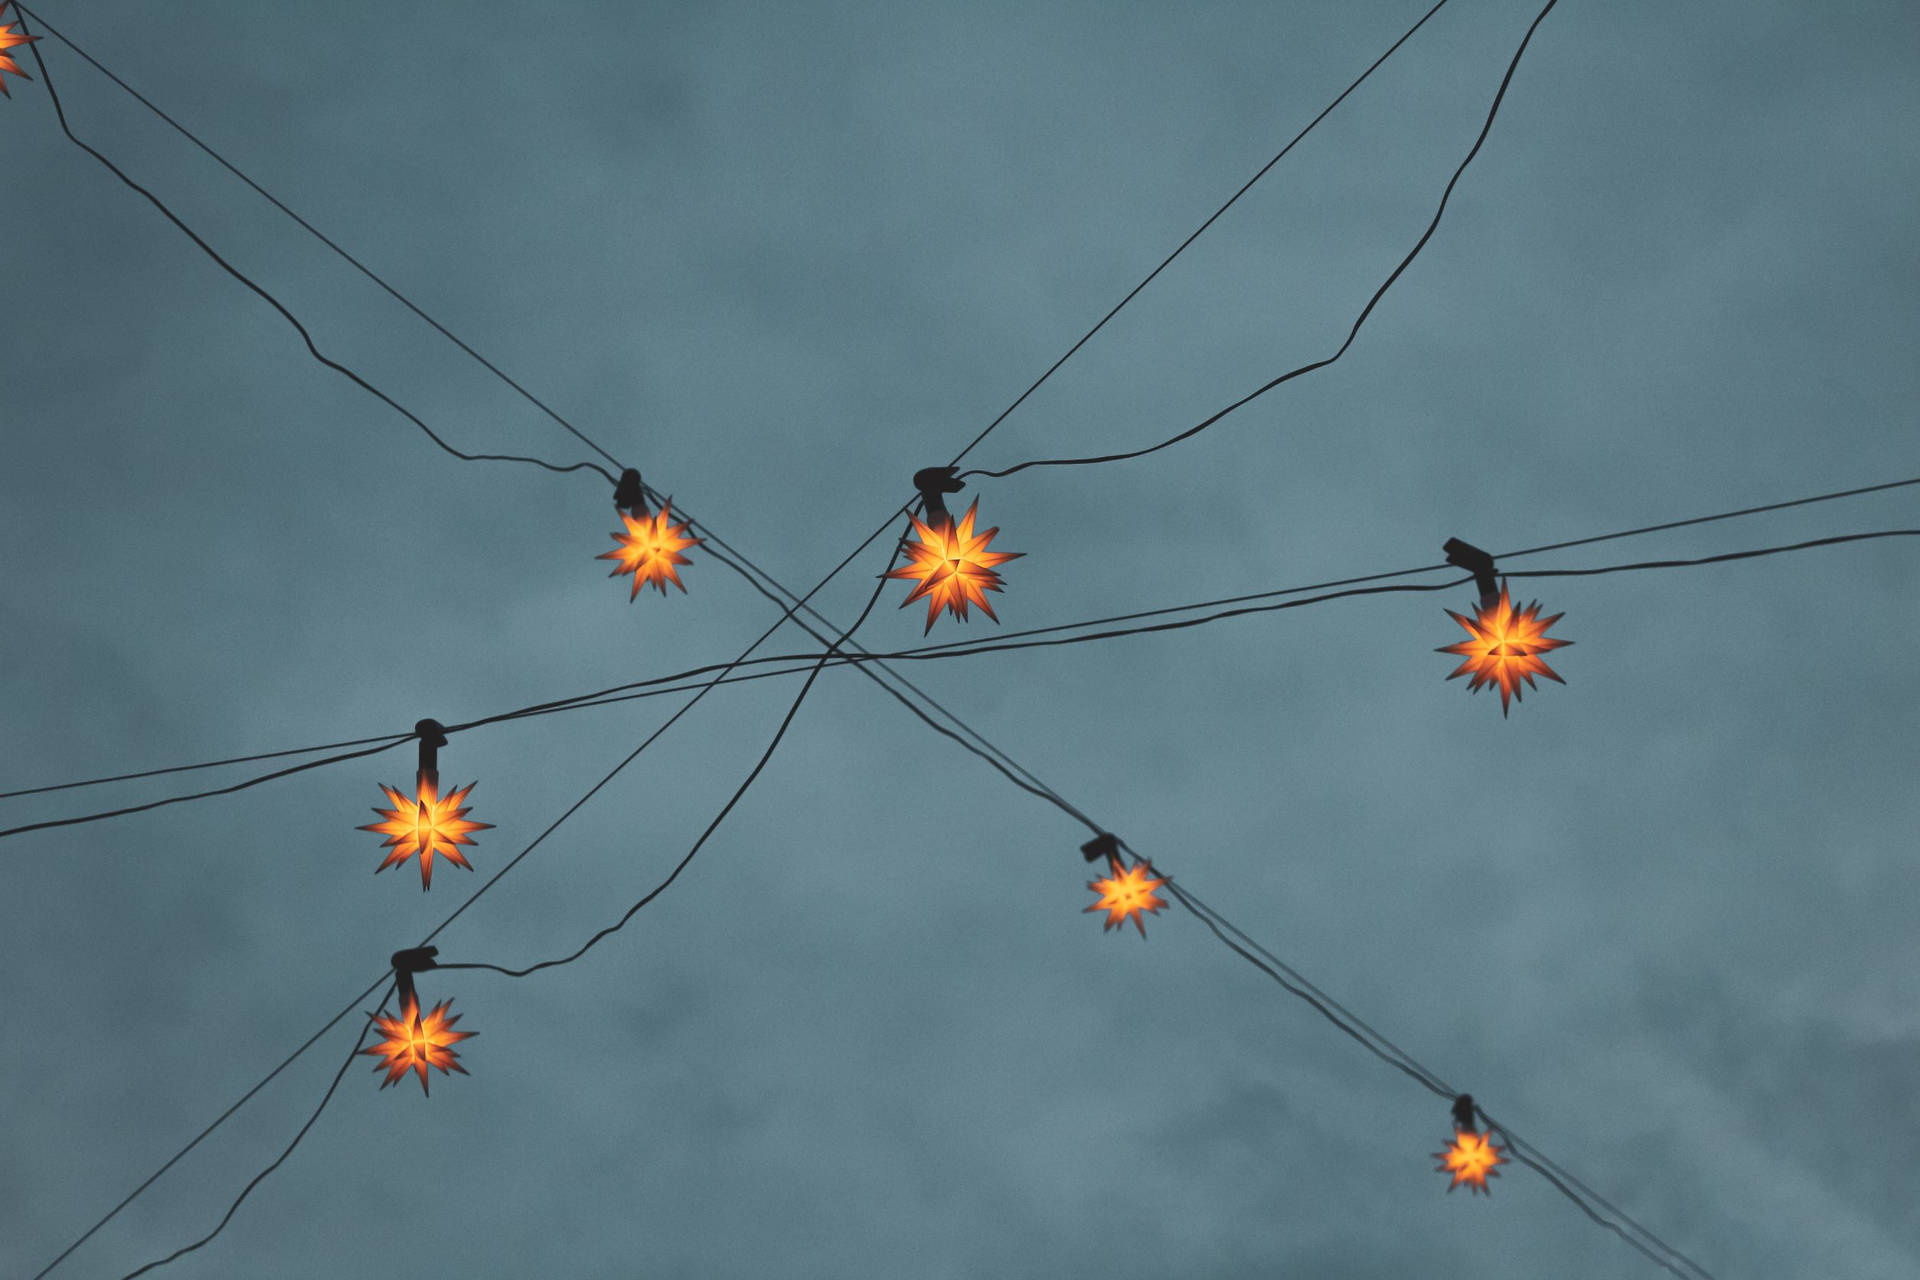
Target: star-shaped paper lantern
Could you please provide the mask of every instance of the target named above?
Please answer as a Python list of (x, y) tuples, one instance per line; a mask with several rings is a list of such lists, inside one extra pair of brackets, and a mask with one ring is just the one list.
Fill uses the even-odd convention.
[(1438, 648), (1437, 652), (1459, 655), (1466, 659), (1447, 679), (1470, 675), (1469, 692), (1477, 692), (1482, 685), (1496, 684), (1500, 690), (1504, 717), (1507, 713), (1510, 698), (1519, 701), (1521, 680), (1534, 689), (1533, 676), (1540, 675), (1563, 684), (1564, 680), (1547, 665), (1542, 655), (1574, 642), (1546, 636), (1546, 630), (1564, 615), (1559, 613), (1540, 620), (1537, 601), (1520, 610), (1510, 602), (1504, 579), (1496, 602), (1477, 605), (1472, 620), (1450, 610), (1443, 610), (1468, 632), (1470, 639)]
[(918, 540), (904, 545), (913, 562), (888, 572), (885, 577), (918, 581), (901, 608), (925, 596), (930, 601), (924, 634), (929, 631), (944, 607), (957, 619), (966, 620), (970, 604), (977, 605), (991, 618), (998, 619), (983, 592), (1002, 590), (1001, 579), (994, 567), (1026, 553), (990, 552), (987, 547), (1000, 530), (996, 527), (974, 534), (977, 498), (956, 526), (950, 519), (935, 518), (931, 524), (914, 517), (912, 526)]
[(428, 1067), (435, 1067), (445, 1074), (455, 1071), (468, 1074), (457, 1060), (458, 1055), (450, 1046), (478, 1033), (451, 1030), (462, 1015), (447, 1015), (452, 1000), (442, 1001), (422, 1018), (417, 999), (410, 996), (404, 1003), (400, 1019), (378, 1016), (375, 1021), (378, 1030), (385, 1038), (381, 1044), (359, 1051), (384, 1059), (374, 1069), (388, 1072), (380, 1088), (394, 1084), (411, 1070), (418, 1074), (425, 1095), (428, 1091)]
[(1088, 888), (1100, 896), (1096, 903), (1084, 908), (1084, 912), (1107, 911), (1107, 918), (1103, 923), (1103, 933), (1131, 919), (1144, 939), (1143, 913), (1162, 910), (1168, 904), (1152, 892), (1167, 883), (1166, 878), (1153, 878), (1151, 865), (1143, 860), (1125, 869), (1117, 858), (1110, 858), (1111, 875), (1088, 882)]
[(0, 96), (11, 97), (6, 85), (5, 76), (10, 73), (31, 81), (31, 77), (5, 50), (39, 40), (39, 35), (22, 35), (13, 28), (17, 18), (9, 19), (6, 14), (12, 0), (0, 4)]
[(471, 809), (461, 806), (475, 782), (441, 797), (437, 775), (424, 769), (417, 776), (417, 795), (412, 800), (396, 789), (380, 784), (392, 805), (392, 809), (373, 808), (385, 821), (356, 828), (389, 836), (382, 846), (390, 850), (375, 874), (418, 854), (424, 891), (429, 888), (436, 853), (463, 869), (473, 869), (457, 846), (474, 844), (469, 832), (491, 828), (493, 824), (474, 822), (464, 817)]
[(1491, 1194), (1487, 1178), (1498, 1176), (1498, 1166), (1510, 1162), (1504, 1153), (1505, 1149), (1495, 1144), (1489, 1135), (1465, 1128), (1456, 1128), (1454, 1141), (1444, 1151), (1432, 1154), (1441, 1162), (1435, 1171), (1452, 1174), (1448, 1192), (1463, 1183), (1469, 1186), (1470, 1193)]
[(610, 534), (619, 546), (596, 557), (616, 561), (616, 566), (608, 576), (617, 577), (627, 572), (633, 576), (630, 603), (643, 585), (651, 582), (664, 597), (666, 584), (669, 580), (684, 593), (686, 589), (677, 574), (677, 566), (691, 564), (691, 560), (680, 552), (702, 540), (688, 536), (688, 523), (675, 523), (671, 520), (670, 502), (663, 502), (659, 514), (649, 516), (643, 505), (632, 511), (619, 510), (627, 532)]

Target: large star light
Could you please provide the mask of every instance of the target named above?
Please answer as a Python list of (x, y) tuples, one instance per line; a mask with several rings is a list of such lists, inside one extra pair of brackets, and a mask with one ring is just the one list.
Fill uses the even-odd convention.
[(986, 548), (999, 531), (996, 527), (974, 534), (977, 498), (956, 526), (950, 519), (936, 519), (931, 525), (914, 516), (912, 523), (918, 541), (904, 544), (912, 562), (886, 573), (887, 578), (917, 580), (917, 584), (902, 603), (902, 608), (925, 596), (930, 604), (924, 633), (928, 632), (944, 607), (958, 620), (966, 621), (969, 605), (976, 605), (997, 622), (997, 617), (983, 592), (1002, 590), (1000, 577), (994, 568), (1025, 553), (991, 552)]
[(1541, 656), (1573, 642), (1546, 636), (1547, 629), (1564, 615), (1559, 613), (1540, 620), (1537, 601), (1520, 610), (1511, 603), (1503, 580), (1497, 603), (1477, 605), (1472, 620), (1450, 610), (1443, 610), (1468, 632), (1470, 639), (1439, 648), (1435, 651), (1463, 656), (1466, 660), (1446, 678), (1470, 675), (1469, 692), (1477, 692), (1482, 685), (1498, 684), (1505, 717), (1510, 699), (1519, 700), (1521, 680), (1534, 689), (1533, 676), (1540, 675), (1563, 684), (1564, 680), (1550, 668)]
[(428, 1067), (435, 1067), (445, 1074), (455, 1071), (468, 1074), (457, 1060), (458, 1055), (450, 1046), (478, 1033), (451, 1030), (462, 1015), (447, 1015), (452, 1000), (442, 1001), (422, 1018), (416, 998), (409, 996), (398, 1019), (380, 1016), (375, 1019), (378, 1031), (386, 1038), (381, 1044), (359, 1051), (384, 1059), (374, 1069), (388, 1072), (380, 1088), (394, 1084), (411, 1070), (418, 1074), (424, 1095), (428, 1093)]
[(396, 789), (380, 784), (392, 805), (391, 809), (373, 808), (385, 821), (356, 828), (388, 836), (383, 846), (389, 851), (376, 873), (418, 854), (424, 891), (429, 888), (436, 853), (463, 869), (473, 869), (457, 846), (474, 844), (469, 832), (491, 828), (493, 824), (470, 821), (464, 816), (471, 810), (461, 804), (476, 783), (440, 795), (437, 775), (423, 770), (418, 776), (416, 798), (411, 799)]

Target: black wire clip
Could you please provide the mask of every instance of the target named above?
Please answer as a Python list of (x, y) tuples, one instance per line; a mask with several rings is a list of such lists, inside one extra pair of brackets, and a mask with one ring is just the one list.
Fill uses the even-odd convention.
[(395, 952), (389, 959), (395, 976), (402, 1009), (411, 1004), (417, 1011), (418, 1001), (414, 983), (414, 974), (437, 967), (437, 947), (429, 945)]
[(1117, 836), (1109, 832), (1103, 832), (1092, 840), (1081, 845), (1080, 849), (1086, 861), (1091, 864), (1103, 857), (1107, 858), (1112, 865), (1118, 866), (1120, 862)]
[(920, 496), (928, 525), (935, 527), (952, 524), (953, 520), (945, 505), (943, 494), (957, 493), (965, 488), (964, 482), (956, 478), (957, 466), (941, 466), (921, 469), (914, 474), (913, 483)]
[(1468, 1132), (1477, 1132), (1475, 1121), (1475, 1105), (1471, 1094), (1462, 1093), (1455, 1098), (1452, 1108), (1453, 1123), (1457, 1131)]
[(613, 500), (616, 509), (627, 510), (638, 516), (648, 515), (641, 475), (636, 469), (628, 468), (623, 471), (617, 484)]
[(1447, 563), (1465, 570), (1473, 575), (1480, 594), (1482, 607), (1490, 609), (1497, 604), (1499, 596), (1493, 557), (1483, 550), (1457, 538), (1450, 538), (1443, 546)]
[(413, 732), (419, 739), (419, 770), (422, 776), (431, 776), (437, 780), (437, 749), (447, 745), (446, 728), (437, 721), (429, 718), (417, 721)]

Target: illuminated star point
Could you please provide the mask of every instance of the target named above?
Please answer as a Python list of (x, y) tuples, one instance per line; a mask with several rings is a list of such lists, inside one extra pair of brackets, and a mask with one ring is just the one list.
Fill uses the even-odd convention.
[(995, 621), (999, 621), (983, 592), (1002, 590), (1000, 576), (994, 567), (1026, 553), (993, 552), (986, 549), (999, 530), (996, 526), (976, 535), (974, 529), (977, 507), (977, 498), (956, 526), (950, 519), (927, 523), (914, 516), (912, 523), (917, 540), (903, 545), (912, 561), (883, 575), (888, 578), (914, 580), (918, 583), (901, 603), (902, 608), (925, 596), (929, 603), (924, 633), (929, 632), (944, 607), (961, 622), (967, 620), (969, 605), (976, 605)]
[(1545, 663), (1543, 655), (1574, 642), (1546, 636), (1546, 630), (1565, 615), (1561, 613), (1540, 619), (1537, 601), (1522, 609), (1511, 604), (1504, 580), (1496, 603), (1477, 605), (1472, 620), (1450, 610), (1443, 610), (1468, 632), (1470, 639), (1439, 648), (1435, 651), (1462, 656), (1466, 660), (1446, 678), (1470, 675), (1469, 691), (1476, 692), (1484, 685), (1498, 685), (1505, 717), (1511, 700), (1520, 700), (1522, 679), (1529, 688), (1535, 688), (1533, 676), (1540, 675), (1562, 684), (1566, 682)]

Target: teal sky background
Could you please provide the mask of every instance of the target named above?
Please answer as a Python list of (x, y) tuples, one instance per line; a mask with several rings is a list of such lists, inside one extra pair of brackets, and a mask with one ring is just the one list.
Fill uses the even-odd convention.
[[(1088, 914), (1082, 828), (918, 722), (853, 671), (823, 674), (761, 778), (673, 888), (579, 963), (528, 978), (427, 973), (420, 991), (463, 1014), (465, 1075), (385, 1090), (362, 1058), (300, 1148), (174, 1276), (1453, 1277), (1660, 1275), (1526, 1169), (1508, 1168), (1490, 1201), (1443, 1193), (1448, 1106), (1354, 1045), (1175, 911), (1107, 935)], [(1357, 598), (1170, 633), (913, 665), (910, 679), (1372, 1024), (1720, 1278), (1916, 1275), (1920, 1133), (1919, 539), (1889, 539), (1707, 567), (1513, 582), (1575, 644), (1510, 714), (1446, 676), (1470, 591)], [(1416, 3), (818, 3), (288, 4), (37, 0), (59, 28), (789, 587), (808, 588), (996, 415), (1420, 15)], [(1544, 20), (1437, 233), (1341, 358), (1151, 458), (969, 483), (1005, 549), (1002, 632), (1437, 563), (1450, 536), (1497, 552), (1920, 475), (1916, 193), (1920, 193), (1920, 14), (1900, 0), (1564, 3)], [(778, 613), (704, 555), (668, 599), (607, 579), (610, 497), (600, 477), (451, 459), (402, 417), (310, 358), (289, 326), (60, 132), (37, 68), (0, 112), (0, 791), (448, 723), (734, 657)], [(380, 874), (369, 809), (413, 771), (411, 747), (188, 805), (0, 842), (0, 1275), (32, 1275), (275, 1065), (673, 713), (666, 697), (456, 734), (440, 772), (474, 788), (475, 868)], [(967, 459), (985, 468), (1152, 444), (1340, 344), (1359, 309), (1425, 227), (1538, 3), (1454, 0)], [(591, 453), (48, 36), (40, 44), (73, 127), (302, 318), (317, 343), (466, 450), (579, 462)], [(716, 690), (437, 940), (443, 959), (518, 967), (571, 952), (667, 874), (760, 755), (800, 686), (789, 678)], [(204, 1234), (306, 1120), (358, 1033), (349, 1018), (59, 1267), (55, 1277), (119, 1276)], [(1517, 560), (1515, 571), (1685, 558), (1920, 523), (1915, 488)], [(244, 769), (0, 801), (8, 827), (240, 779)], [(883, 651), (920, 644), (924, 610), (893, 583), (858, 639)], [(883, 539), (816, 599), (850, 622), (886, 561)], [(993, 637), (982, 617), (931, 638)]]

